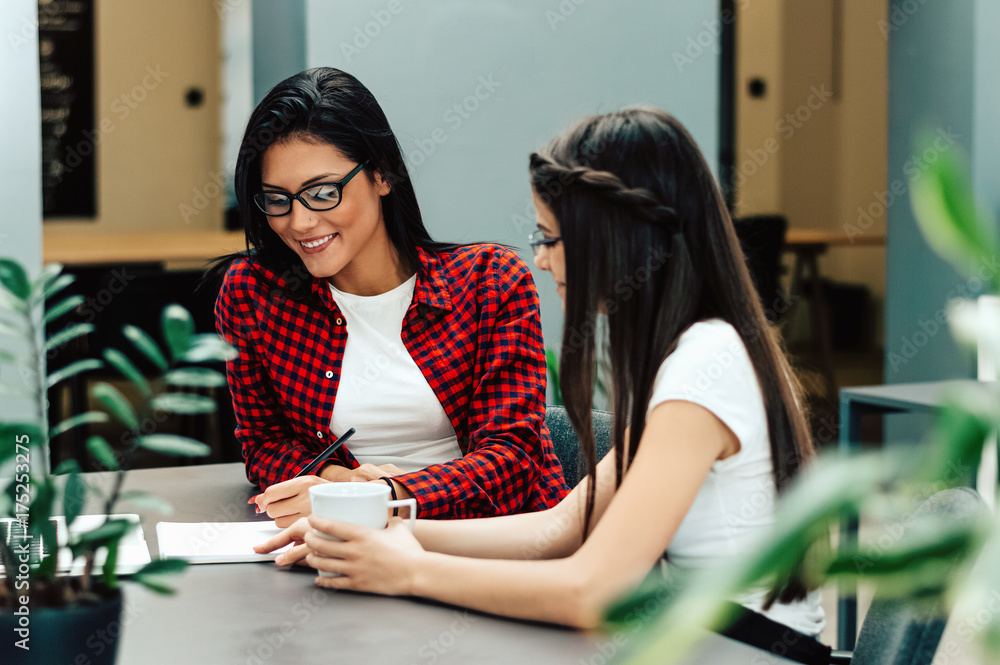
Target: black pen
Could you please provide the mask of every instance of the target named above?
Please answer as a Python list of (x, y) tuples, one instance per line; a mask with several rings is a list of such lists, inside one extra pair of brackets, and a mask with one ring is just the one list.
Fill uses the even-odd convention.
[(355, 428), (351, 428), (335, 441), (322, 453), (296, 474), (293, 478), (311, 474), (317, 468), (334, 454), (355, 432)]
[[(297, 478), (311, 473), (320, 465), (330, 457), (355, 433), (355, 429), (351, 428), (335, 441), (322, 453), (296, 474), (293, 478)], [(248, 500), (248, 504), (254, 504), (261, 494), (256, 494)], [(261, 512), (258, 507), (257, 514)]]

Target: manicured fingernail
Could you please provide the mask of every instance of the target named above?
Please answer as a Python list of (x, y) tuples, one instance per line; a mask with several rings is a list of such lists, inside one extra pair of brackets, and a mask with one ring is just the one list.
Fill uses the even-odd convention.
[(248, 500), (248, 504), (252, 504), (255, 503), (260, 494), (256, 495), (255, 495)]
[(258, 505), (255, 509), (256, 510), (256, 514), (261, 514), (261, 509)]

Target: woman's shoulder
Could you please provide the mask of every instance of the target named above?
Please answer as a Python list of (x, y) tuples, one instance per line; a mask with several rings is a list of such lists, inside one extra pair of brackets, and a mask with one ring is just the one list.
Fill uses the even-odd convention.
[(700, 352), (716, 350), (746, 350), (742, 338), (736, 328), (730, 323), (720, 318), (713, 318), (696, 322), (687, 328), (678, 339), (677, 351), (683, 348), (687, 352)]
[(480, 243), (460, 246), (437, 254), (443, 272), (448, 276), (484, 287), (504, 290), (514, 287), (523, 280), (531, 280), (531, 274), (526, 263), (513, 249), (498, 244)]
[[(726, 391), (738, 387), (743, 389), (743, 380), (753, 376), (753, 368), (745, 344), (735, 327), (722, 319), (708, 319), (691, 324), (679, 337), (676, 348), (662, 363), (657, 375), (657, 384), (667, 383), (683, 385), (689, 391), (693, 386), (700, 392), (711, 388), (713, 392), (721, 390)], [(725, 382), (718, 380), (726, 376)]]
[(513, 249), (502, 245), (489, 243), (478, 243), (465, 245), (436, 253), (445, 268), (477, 267), (483, 269), (492, 267), (497, 268), (519, 268), (527, 269), (526, 263)]

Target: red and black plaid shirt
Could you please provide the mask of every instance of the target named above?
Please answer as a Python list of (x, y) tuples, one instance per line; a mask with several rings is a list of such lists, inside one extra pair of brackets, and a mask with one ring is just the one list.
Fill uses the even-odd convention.
[[(537, 294), (530, 271), (516, 253), (493, 245), (478, 245), (438, 254), (419, 249), (420, 265), (412, 301), (403, 319), (401, 339), (440, 401), (455, 430), (464, 457), (393, 478), (417, 498), (420, 517), (465, 518), (541, 510), (555, 505), (568, 491), (544, 421), (545, 407), (545, 363)], [(236, 437), (242, 444), (249, 479), (263, 488), (291, 478), (340, 435), (330, 431), (347, 334), (344, 316), (335, 303), (326, 280), (313, 279), (309, 296), (295, 301), (282, 293), (285, 281), (263, 267), (239, 259), (230, 267), (215, 306), (217, 329), (240, 353), (227, 367), (237, 424)], [(345, 444), (339, 451), (339, 463), (351, 469), (359, 465)]]

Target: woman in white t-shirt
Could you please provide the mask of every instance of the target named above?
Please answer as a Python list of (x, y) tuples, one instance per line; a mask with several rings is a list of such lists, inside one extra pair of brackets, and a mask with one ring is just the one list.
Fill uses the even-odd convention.
[[(566, 406), (591, 472), (559, 506), (534, 514), (434, 524), (419, 522), (413, 535), (396, 519), (383, 532), (310, 516), (259, 549), (269, 550), (293, 540), (305, 542), (277, 559), (286, 565), (305, 556), (308, 565), (344, 576), (316, 578), (319, 585), (380, 593), (418, 595), (494, 613), (584, 627), (596, 625), (610, 602), (634, 588), (665, 553), (671, 565), (690, 568), (713, 567), (746, 553), (773, 523), (774, 501), (814, 453), (806, 420), (796, 400), (799, 388), (778, 341), (771, 334), (720, 192), (698, 147), (678, 121), (660, 110), (636, 108), (586, 119), (531, 156), (531, 176), (539, 229), (532, 237), (536, 266), (552, 274), (566, 311), (561, 358), (561, 387)], [(811, 637), (825, 624), (818, 594), (793, 577), (737, 599), (745, 607)], [(595, 332), (599, 315), (606, 317), (613, 396), (613, 453), (597, 464), (590, 416), (596, 363)], [(312, 527), (345, 540), (335, 543), (312, 535)]]

